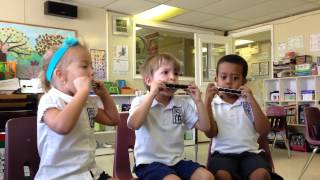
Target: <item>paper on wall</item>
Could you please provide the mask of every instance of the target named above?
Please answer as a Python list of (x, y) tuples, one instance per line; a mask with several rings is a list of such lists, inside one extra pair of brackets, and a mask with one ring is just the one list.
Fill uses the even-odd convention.
[(313, 52), (320, 51), (320, 33), (313, 33), (315, 34), (310, 34), (310, 52)]

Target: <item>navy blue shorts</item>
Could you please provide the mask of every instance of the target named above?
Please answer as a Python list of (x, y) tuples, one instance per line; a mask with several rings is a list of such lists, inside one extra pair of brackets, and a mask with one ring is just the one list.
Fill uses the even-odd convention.
[(229, 172), (235, 180), (236, 179), (248, 179), (249, 175), (255, 170), (259, 168), (264, 168), (270, 172), (271, 172), (271, 167), (270, 165), (266, 160), (264, 151), (258, 154), (254, 153), (246, 152), (239, 154), (224, 154), (217, 152), (215, 152), (211, 155), (209, 164), (208, 169), (214, 174), (219, 170), (225, 170)]
[(138, 176), (139, 180), (161, 180), (166, 176), (172, 174), (179, 176), (182, 180), (189, 180), (194, 172), (199, 168), (204, 166), (202, 166), (196, 162), (194, 162), (190, 160), (188, 161), (182, 160), (176, 164), (172, 166), (168, 166), (164, 164), (158, 162), (154, 162), (150, 164), (142, 164), (136, 167), (135, 170), (135, 174)]

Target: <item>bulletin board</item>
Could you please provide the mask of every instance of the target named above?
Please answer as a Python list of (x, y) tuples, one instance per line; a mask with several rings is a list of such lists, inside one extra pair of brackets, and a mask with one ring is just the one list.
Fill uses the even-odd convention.
[[(26, 79), (37, 78), (42, 66), (42, 57), (46, 51), (46, 50), (51, 48), (51, 47), (60, 45), (66, 36), (76, 36), (76, 30), (61, 29), (49, 27), (15, 23), (11, 22), (6, 22), (0, 21), (0, 76), (0, 80), (16, 77)], [(10, 64), (10, 62), (16, 64), (15, 69), (11, 69), (8, 73), (8, 68), (1, 68), (3, 64), (4, 65)]]

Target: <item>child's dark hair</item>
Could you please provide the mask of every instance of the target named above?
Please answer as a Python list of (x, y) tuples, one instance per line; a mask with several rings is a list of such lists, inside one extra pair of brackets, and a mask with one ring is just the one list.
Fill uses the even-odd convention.
[(226, 55), (220, 58), (217, 64), (217, 69), (216, 73), (218, 76), (219, 70), (219, 65), (225, 62), (237, 64), (242, 66), (242, 75), (245, 80), (248, 72), (248, 65), (245, 59), (238, 55), (234, 54), (228, 54), (230, 55)]
[[(158, 70), (163, 63), (171, 63), (174, 67), (174, 72), (179, 75), (181, 74), (181, 66), (182, 66), (180, 61), (172, 55), (167, 53), (162, 53), (150, 57), (146, 59), (142, 65), (141, 64), (140, 71), (144, 80), (147, 77), (152, 76), (156, 70)], [(149, 90), (151, 88), (145, 83), (144, 83), (146, 88)]]

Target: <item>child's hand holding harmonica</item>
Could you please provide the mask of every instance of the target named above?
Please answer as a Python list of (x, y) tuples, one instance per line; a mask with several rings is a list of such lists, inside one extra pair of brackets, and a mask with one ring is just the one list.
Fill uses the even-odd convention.
[(104, 96), (109, 94), (109, 93), (106, 87), (105, 87), (103, 82), (101, 81), (93, 80), (91, 83), (92, 90), (93, 90), (95, 94), (96, 94), (100, 97)]

